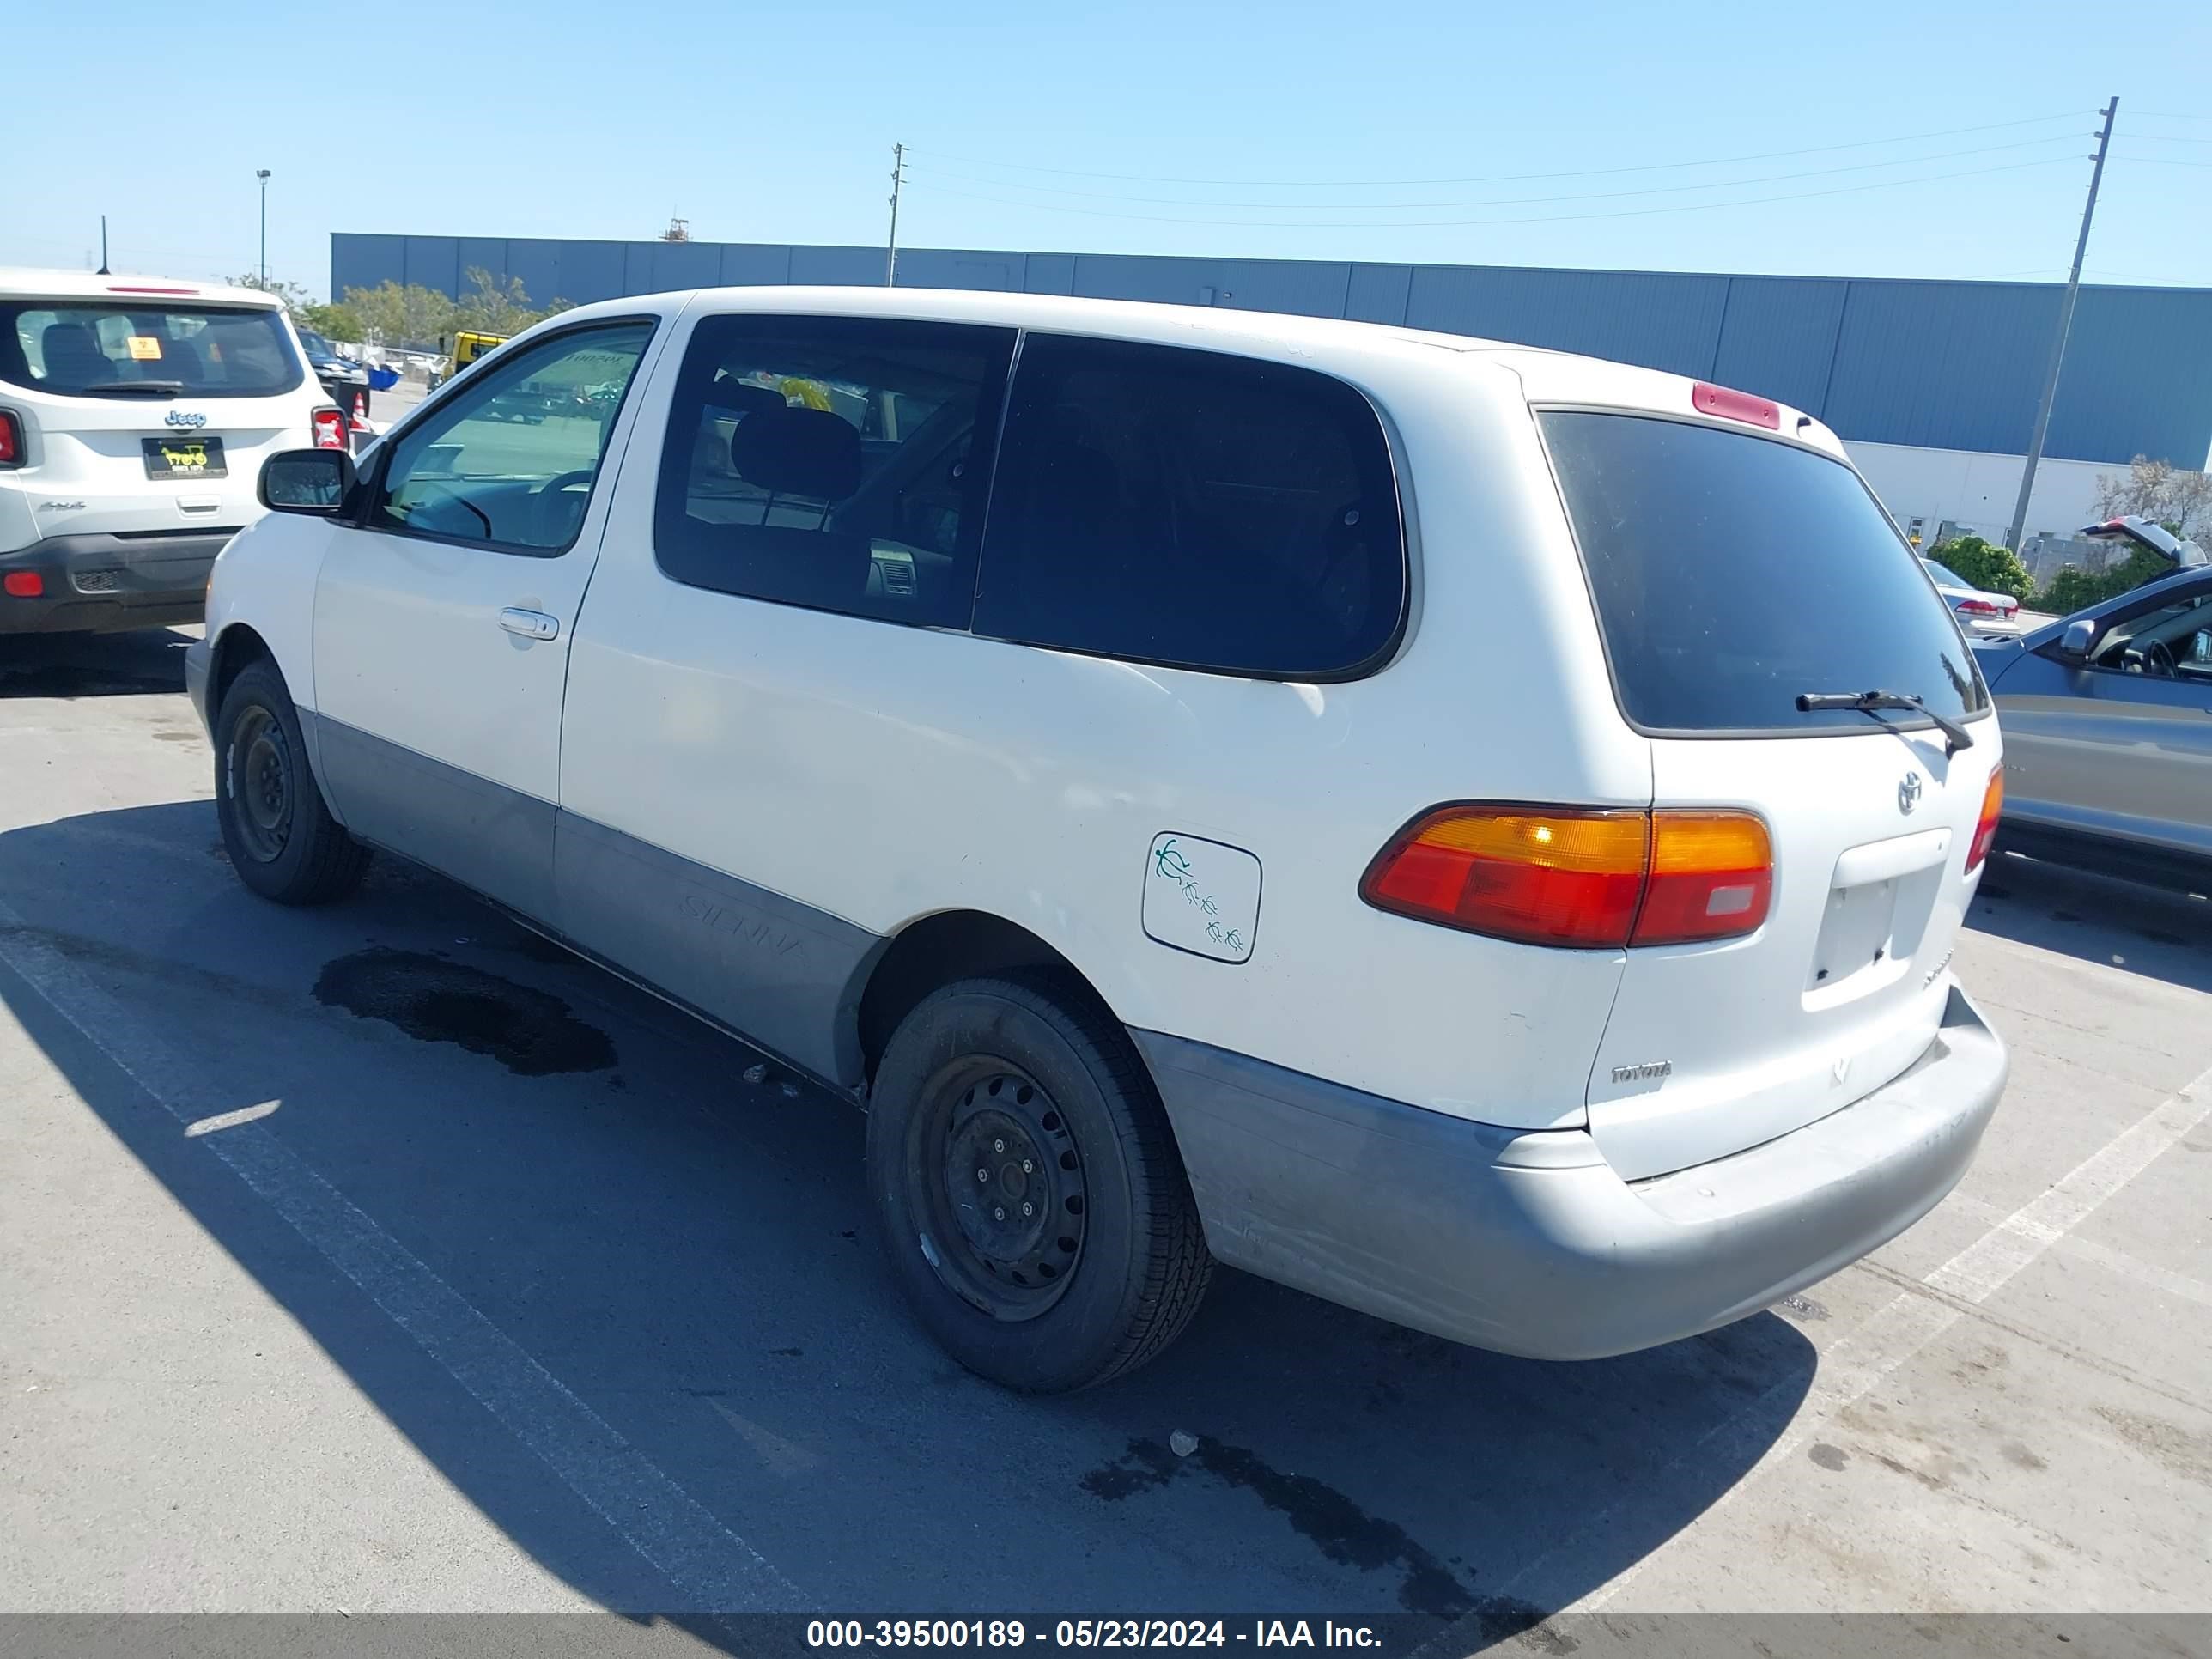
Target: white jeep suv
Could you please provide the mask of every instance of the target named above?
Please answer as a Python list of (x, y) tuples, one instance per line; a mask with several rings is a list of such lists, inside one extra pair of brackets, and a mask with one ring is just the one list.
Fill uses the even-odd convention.
[(336, 897), (377, 847), (441, 870), (558, 941), (752, 1042), (868, 1109), (868, 1178), (890, 1267), (932, 1333), (968, 1367), (1025, 1390), (1094, 1384), (1152, 1356), (1188, 1322), (1217, 1259), (1430, 1333), (1524, 1355), (1595, 1358), (1670, 1340), (1749, 1314), (1876, 1247), (1936, 1204), (1967, 1165), (2004, 1083), (2005, 1052), (1948, 968), (1997, 820), (2000, 734), (1954, 623), (1831, 432), (1786, 406), (1663, 374), (1402, 328), (1034, 295), (790, 288), (645, 296), (573, 310), (516, 338), (403, 421), (364, 462), (310, 450), (267, 465), (268, 516), (224, 551), (187, 675), (213, 737), (220, 826), (241, 879), (285, 903)]
[(267, 293), (162, 278), (49, 270), (0, 270), (0, 635), (133, 629), (200, 621), (207, 574), (224, 541), (261, 514), (254, 482), (266, 457), (305, 444), (344, 445), (343, 420), (309, 372), (283, 307)]

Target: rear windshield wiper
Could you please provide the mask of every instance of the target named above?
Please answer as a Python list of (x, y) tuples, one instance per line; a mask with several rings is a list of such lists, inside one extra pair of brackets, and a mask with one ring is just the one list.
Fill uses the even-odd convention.
[(149, 380), (103, 383), (83, 388), (74, 395), (91, 397), (129, 397), (140, 396), (169, 398), (177, 396), (185, 389), (181, 381)]
[(1963, 726), (1930, 709), (1920, 697), (1901, 692), (1875, 690), (1856, 693), (1800, 693), (1794, 701), (1800, 712), (1834, 709), (1855, 710), (1878, 718), (1877, 711), (1887, 709), (1911, 711), (1925, 716), (1946, 738), (1946, 759), (1972, 745), (1972, 737)]

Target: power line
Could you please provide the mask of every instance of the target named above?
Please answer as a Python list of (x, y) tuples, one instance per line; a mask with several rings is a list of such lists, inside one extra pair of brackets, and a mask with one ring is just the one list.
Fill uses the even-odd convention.
[(1307, 211), (1346, 210), (1384, 212), (1602, 200), (1735, 188), (1911, 165), (2075, 141), (2069, 134), (2002, 144), (1750, 178), (1557, 196), (1388, 203), (1360, 202), (1262, 202), (1128, 195), (1023, 184), (927, 167), (921, 169), (926, 176), (948, 177), (988, 185), (1097, 200), (1192, 207), (1213, 207)]
[(2130, 153), (2124, 157), (2130, 165), (2145, 164), (2197, 169), (2212, 169), (2212, 162), (2195, 161), (2160, 157), (2147, 156)]
[(1671, 162), (1534, 173), (1368, 180), (1273, 180), (1144, 175), (1043, 167), (1033, 164), (959, 156), (926, 149), (908, 152), (965, 165), (1042, 173), (1061, 176), (1153, 184), (1212, 185), (1253, 188), (1380, 188), (1417, 185), (1525, 182), (1669, 170), (1781, 158), (1908, 143), (2078, 118), (2085, 112), (2071, 111), (2039, 117), (1821, 146)]
[(2198, 144), (2212, 144), (2212, 137), (2203, 137), (2136, 132), (2131, 135), (2134, 138), (2154, 140), (2160, 142)]
[(1689, 212), (1777, 203), (1869, 191), (2063, 164), (2076, 159), (2069, 156), (1816, 191), (1729, 201), (1590, 213), (1474, 219), (1379, 222), (1369, 220), (1352, 222), (1232, 220), (1121, 213), (938, 189), (935, 195), (1090, 217), (1226, 228), (1352, 228), (1366, 230), (1558, 223)]
[(2179, 119), (2200, 121), (2212, 121), (2212, 114), (2199, 112), (2138, 112), (2148, 118), (2169, 119)]

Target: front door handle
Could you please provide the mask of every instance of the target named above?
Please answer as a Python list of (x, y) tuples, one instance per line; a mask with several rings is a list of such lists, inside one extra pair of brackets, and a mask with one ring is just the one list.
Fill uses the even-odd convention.
[(556, 618), (542, 611), (516, 607), (502, 609), (499, 617), (500, 625), (508, 632), (532, 640), (550, 641), (558, 637), (560, 625)]

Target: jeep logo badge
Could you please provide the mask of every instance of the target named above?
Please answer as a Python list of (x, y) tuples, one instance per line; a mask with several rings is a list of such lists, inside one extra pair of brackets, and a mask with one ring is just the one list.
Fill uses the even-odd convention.
[(208, 419), (204, 413), (172, 410), (166, 415), (166, 424), (173, 428), (204, 428)]
[(1899, 809), (1901, 814), (1909, 815), (1914, 811), (1923, 792), (1923, 781), (1917, 772), (1908, 772), (1899, 783), (1897, 795)]

